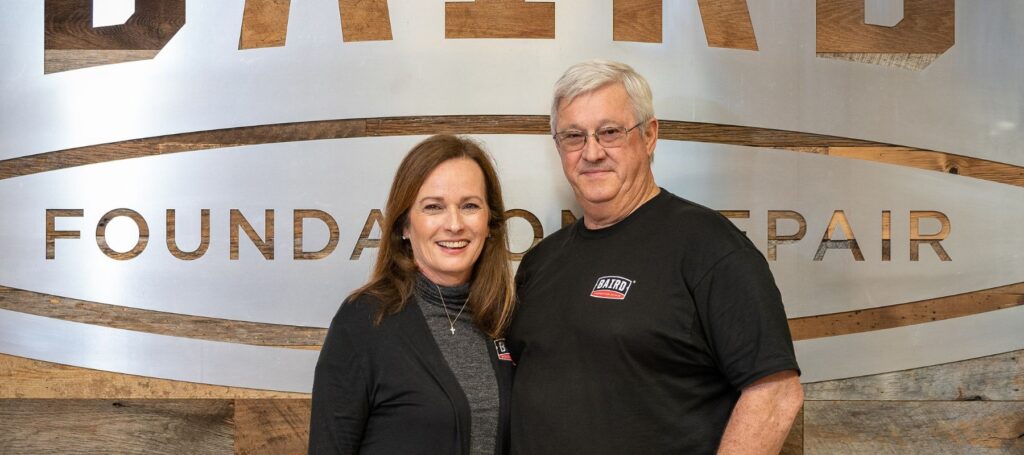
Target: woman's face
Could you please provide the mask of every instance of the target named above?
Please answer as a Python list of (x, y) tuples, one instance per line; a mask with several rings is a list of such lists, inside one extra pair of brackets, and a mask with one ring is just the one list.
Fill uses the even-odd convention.
[(489, 233), (488, 223), (489, 215), (483, 172), (475, 162), (467, 158), (456, 158), (444, 162), (432, 171), (421, 186), (413, 204), (409, 209), (408, 224), (402, 233), (410, 242), (415, 262), (426, 277), (437, 284), (448, 286), (463, 284), (469, 280), (475, 263), (479, 257)]

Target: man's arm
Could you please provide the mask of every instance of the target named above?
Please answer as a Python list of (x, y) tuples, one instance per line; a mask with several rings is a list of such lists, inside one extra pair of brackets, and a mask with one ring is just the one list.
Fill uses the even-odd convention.
[(745, 454), (779, 454), (793, 422), (803, 403), (803, 390), (795, 371), (787, 370), (764, 377), (752, 383), (742, 390), (740, 398), (733, 410), (719, 446), (718, 455)]

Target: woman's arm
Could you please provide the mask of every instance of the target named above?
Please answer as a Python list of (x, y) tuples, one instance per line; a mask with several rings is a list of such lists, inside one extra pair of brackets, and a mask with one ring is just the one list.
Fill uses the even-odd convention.
[(315, 371), (313, 390), (308, 454), (358, 454), (369, 414), (371, 382), (370, 373), (365, 353), (365, 346), (355, 343), (343, 324), (339, 324), (340, 313), (328, 331)]

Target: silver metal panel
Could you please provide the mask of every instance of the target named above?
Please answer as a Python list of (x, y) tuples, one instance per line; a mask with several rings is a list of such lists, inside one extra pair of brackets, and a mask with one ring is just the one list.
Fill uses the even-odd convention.
[[(293, 325), (325, 326), (345, 295), (364, 281), (377, 251), (368, 248), (359, 260), (349, 259), (369, 212), (383, 207), (395, 167), (405, 153), (420, 137), (386, 137), (303, 142), (219, 149), (105, 163), (0, 181), (5, 216), (0, 219), (0, 285), (93, 301), (168, 312)], [(763, 252), (767, 244), (767, 210), (794, 210), (806, 217), (808, 228), (803, 241), (778, 247), (778, 260), (772, 264), (791, 317), (855, 310), (962, 293), (1024, 281), (1024, 239), (1014, 233), (1024, 221), (1024, 188), (922, 170), (794, 152), (700, 143), (660, 141), (654, 165), (658, 183), (675, 193), (719, 210), (750, 210), (751, 219), (735, 221)], [(558, 228), (563, 208), (579, 214), (549, 138), (541, 136), (496, 135), (480, 137), (496, 158), (506, 194), (506, 207), (527, 209), (541, 220), (546, 235)], [(95, 243), (95, 225), (105, 212), (122, 206), (142, 213), (151, 231), (147, 249), (135, 259), (120, 262), (103, 255)], [(291, 217), (294, 209), (323, 209), (340, 222), (340, 244), (331, 256), (317, 261), (293, 261)], [(909, 261), (909, 211), (934, 210), (948, 215), (953, 231), (942, 243), (953, 260), (942, 263), (927, 245), (921, 248), (921, 261)], [(275, 209), (276, 255), (270, 262), (241, 234), (239, 260), (228, 259), (228, 215), (231, 208), (239, 208), (262, 236), (264, 209)], [(844, 210), (866, 259), (856, 262), (848, 250), (830, 250), (821, 262), (812, 260), (834, 210)], [(177, 209), (178, 244), (187, 251), (199, 244), (199, 211), (211, 209), (211, 245), (205, 256), (192, 262), (176, 259), (165, 248), (165, 209)], [(82, 239), (57, 239), (54, 260), (45, 260), (45, 209), (84, 209), (84, 218), (58, 218), (56, 229), (81, 231)], [(106, 231), (110, 243), (123, 252), (135, 244), (137, 228), (124, 217)], [(892, 211), (892, 262), (881, 262), (881, 211)], [(327, 243), (327, 228), (315, 220), (306, 224), (306, 248), (315, 249)], [(513, 251), (524, 251), (533, 235), (526, 222), (513, 220)], [(938, 232), (938, 222), (922, 225), (922, 233)], [(780, 224), (780, 234), (795, 232), (796, 225)]]
[(1024, 307), (1015, 307), (1002, 310), (922, 324), (890, 329), (795, 342), (797, 358), (802, 370), (801, 381), (805, 383), (869, 375), (958, 361), (1024, 349)]
[(86, 368), (174, 380), (269, 390), (309, 393), (312, 388), (313, 370), (320, 351), (254, 346), (158, 335), (64, 321), (4, 310), (0, 310), (0, 352), (7, 354)]
[(442, 114), (546, 114), (552, 83), (570, 63), (596, 57), (618, 59), (632, 64), (652, 81), (659, 118), (756, 126), (836, 135), (951, 152), (1022, 165), (1024, 94), (1024, 4), (1016, 0), (962, 1), (956, 2), (956, 44), (924, 71), (913, 71), (815, 57), (815, 0), (788, 1), (752, 0), (748, 4), (760, 51), (707, 48), (696, 2), (666, 2), (663, 44), (616, 42), (611, 40), (612, 1), (558, 0), (556, 7), (556, 40), (444, 39), (444, 2), (390, 2), (393, 41), (342, 43), (336, 0), (293, 1), (287, 46), (281, 48), (237, 50), (244, 0), (189, 2), (186, 24), (155, 59), (43, 75), (43, 1), (2, 2), (0, 18), (0, 159), (92, 144), (199, 130), (319, 119)]

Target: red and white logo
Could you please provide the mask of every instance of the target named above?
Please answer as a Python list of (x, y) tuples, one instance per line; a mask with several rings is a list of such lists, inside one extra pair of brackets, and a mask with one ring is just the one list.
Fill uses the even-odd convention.
[(494, 339), (494, 344), (496, 349), (497, 359), (504, 361), (512, 361), (511, 353), (509, 351), (506, 345), (504, 338)]
[(623, 300), (626, 296), (634, 280), (619, 276), (603, 276), (598, 279), (590, 295), (592, 297), (606, 299)]

